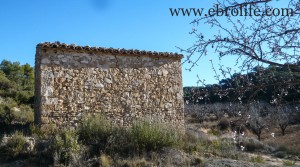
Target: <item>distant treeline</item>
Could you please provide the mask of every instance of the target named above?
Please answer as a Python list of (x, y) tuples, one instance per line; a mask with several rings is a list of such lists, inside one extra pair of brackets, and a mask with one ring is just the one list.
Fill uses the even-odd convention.
[(5, 98), (11, 98), (16, 102), (19, 104), (33, 104), (34, 88), (34, 69), (28, 64), (20, 65), (20, 63), (18, 62), (12, 62), (5, 60), (3, 60), (0, 65), (0, 97)]
[[(218, 102), (242, 102), (244, 103), (255, 100), (262, 101), (275, 104), (283, 104), (300, 103), (300, 69), (293, 69), (289, 68), (289, 64), (284, 67), (270, 66), (266, 68), (259, 66), (252, 69), (249, 73), (245, 74), (236, 73), (232, 75), (228, 78), (220, 80), (218, 84), (207, 85), (198, 87), (184, 87), (184, 98), (185, 102), (189, 103), (200, 104), (206, 104)], [(297, 63), (298, 67), (300, 63)]]
[(34, 96), (34, 68), (27, 64), (22, 65), (18, 62), (12, 62), (5, 60), (3, 60), (0, 65), (0, 119), (1, 133), (9, 128), (6, 127), (16, 127), (26, 126), (33, 122), (34, 116), (33, 112)]

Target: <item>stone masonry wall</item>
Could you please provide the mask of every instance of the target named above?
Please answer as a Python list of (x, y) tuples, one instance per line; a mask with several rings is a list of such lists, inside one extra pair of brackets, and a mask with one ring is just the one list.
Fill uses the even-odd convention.
[(83, 116), (89, 113), (93, 114), (98, 113), (105, 115), (117, 124), (121, 126), (128, 126), (136, 119), (151, 118), (160, 119), (164, 122), (168, 122), (177, 125), (184, 125), (183, 104), (183, 100), (181, 68), (181, 55), (166, 53), (161, 53), (131, 50), (121, 50), (100, 48), (80, 47), (57, 43), (43, 43), (37, 45), (36, 56), (36, 79), (35, 92), (36, 96), (35, 111), (35, 122), (42, 125), (47, 124), (55, 124), (59, 126), (77, 126)]

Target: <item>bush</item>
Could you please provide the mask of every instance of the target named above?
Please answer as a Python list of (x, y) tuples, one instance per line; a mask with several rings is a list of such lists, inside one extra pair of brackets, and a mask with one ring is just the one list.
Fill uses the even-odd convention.
[(276, 151), (281, 152), (281, 151), (286, 152), (286, 154), (298, 156), (300, 156), (300, 150), (296, 148), (290, 147), (288, 147), (284, 145), (280, 145), (276, 150)]
[(21, 105), (18, 107), (16, 102), (12, 99), (11, 98), (7, 98), (5, 102), (5, 104), (0, 104), (0, 123), (5, 124), (3, 125), (21, 124), (25, 125), (26, 124), (32, 123), (34, 120), (34, 113), (32, 108), (28, 105)]
[(106, 144), (105, 149), (105, 151), (111, 154), (119, 154), (123, 156), (126, 155), (130, 154), (133, 150), (134, 152), (134, 145), (132, 141), (132, 137), (130, 134), (130, 129), (122, 128), (114, 128), (113, 132), (112, 133), (109, 137)]
[(259, 150), (263, 150), (265, 148), (262, 142), (261, 142), (254, 138), (241, 138), (241, 145), (245, 146), (246, 151), (253, 152)]
[(54, 157), (55, 161), (60, 164), (69, 165), (73, 162), (76, 161), (76, 157), (80, 150), (81, 146), (78, 142), (78, 137), (75, 131), (73, 130), (62, 130), (59, 134), (55, 136), (54, 143), (53, 142)]
[(293, 166), (297, 163), (295, 161), (287, 160), (283, 160), (283, 165), (286, 166)]
[(27, 142), (25, 137), (21, 132), (17, 131), (10, 137), (7, 137), (7, 141), (4, 142), (4, 145), (6, 142), (6, 145), (2, 146), (0, 151), (10, 156), (15, 157), (21, 154), (24, 154), (28, 153), (29, 150), (27, 149), (28, 147)]
[(12, 111), (8, 106), (4, 105), (0, 105), (0, 123), (3, 124), (7, 125), (11, 125), (13, 120), (14, 120), (14, 115)]
[(204, 154), (204, 156), (211, 155), (215, 155), (223, 157), (228, 158), (238, 159), (238, 153), (236, 147), (232, 142), (231, 140), (227, 139), (223, 139), (211, 140), (213, 141), (206, 139), (200, 139), (199, 141), (193, 149), (192, 147), (192, 150)]
[(265, 161), (262, 156), (258, 155), (254, 157), (251, 157), (250, 161), (254, 163), (264, 164), (265, 162)]
[(153, 166), (148, 164), (147, 166), (147, 161), (143, 158), (139, 159), (137, 158), (132, 158), (134, 159), (122, 160), (118, 160), (116, 164), (116, 166), (129, 167), (138, 167)]
[(78, 132), (80, 141), (83, 141), (84, 144), (96, 146), (92, 148), (96, 151), (102, 151), (126, 155), (133, 151), (156, 150), (163, 148), (161, 147), (175, 146), (181, 140), (181, 136), (179, 132), (175, 129), (169, 125), (156, 122), (140, 121), (134, 122), (131, 128), (125, 128), (115, 127), (106, 119), (102, 116), (91, 117), (89, 116), (84, 119), (82, 124), (79, 128)]
[(48, 139), (56, 135), (58, 132), (57, 128), (55, 124), (47, 124), (42, 126), (42, 128), (39, 127), (33, 124), (31, 124), (29, 128), (30, 128), (30, 132), (35, 138), (42, 139)]
[(186, 132), (182, 138), (181, 142), (179, 143), (181, 144), (180, 147), (186, 152), (191, 154), (192, 153), (195, 151), (197, 151), (197, 149), (196, 148), (199, 141), (194, 134), (191, 133), (187, 131)]
[(211, 135), (217, 136), (221, 136), (221, 134), (219, 130), (215, 129), (212, 129), (208, 131), (208, 134)]
[(114, 128), (113, 127), (111, 123), (107, 119), (100, 115), (96, 115), (95, 117), (89, 116), (85, 117), (83, 120), (83, 121), (78, 130), (79, 138), (84, 144), (91, 144), (104, 147), (106, 144), (107, 140), (112, 133)]
[(280, 158), (285, 158), (287, 155), (287, 153), (283, 151), (279, 151), (275, 153), (275, 157)]
[(230, 125), (230, 122), (227, 120), (229, 119), (223, 118), (219, 121), (218, 126), (220, 127), (220, 131), (221, 129), (222, 131), (228, 129)]
[(20, 110), (16, 110), (13, 112), (14, 116), (14, 121), (18, 123), (23, 124), (33, 123), (34, 119), (34, 114), (33, 110), (30, 106), (26, 105), (21, 105), (19, 109)]
[(112, 158), (104, 154), (102, 154), (99, 158), (99, 162), (102, 167), (110, 167), (111, 166), (111, 162), (112, 160), (110, 159)]
[(219, 140), (213, 140), (211, 144), (209, 147), (208, 151), (216, 155), (218, 155), (222, 157), (237, 159), (237, 150), (235, 146), (231, 141), (232, 140), (226, 139), (223, 139)]
[(147, 121), (138, 121), (133, 124), (130, 134), (135, 147), (141, 150), (145, 149), (149, 151), (150, 150), (157, 150), (162, 148), (165, 147), (175, 146), (180, 140), (181, 139), (180, 134), (177, 130), (169, 125), (160, 123), (158, 122), (153, 122), (151, 123)]
[(7, 97), (9, 98), (6, 98), (5, 102), (6, 106), (10, 107), (8, 108), (13, 108), (18, 106), (18, 104), (13, 98)]

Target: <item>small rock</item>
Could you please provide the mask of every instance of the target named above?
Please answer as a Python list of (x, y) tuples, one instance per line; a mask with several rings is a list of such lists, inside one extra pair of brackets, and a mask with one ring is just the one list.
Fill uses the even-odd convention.
[(104, 88), (104, 85), (100, 83), (99, 83), (94, 86), (97, 88)]
[(112, 82), (110, 79), (106, 78), (104, 78), (104, 81), (107, 83), (111, 84)]
[(90, 62), (85, 60), (80, 62), (80, 63), (84, 64), (88, 64)]
[(42, 59), (41, 63), (44, 64), (49, 64), (50, 62), (51, 61), (47, 58), (43, 58), (45, 59)]
[(172, 104), (170, 103), (166, 103), (164, 107), (166, 108), (164, 109), (168, 109), (172, 107)]
[(69, 60), (65, 58), (61, 60), (61, 61), (65, 63), (69, 61)]
[(169, 72), (166, 70), (162, 70), (162, 74), (163, 76), (167, 76)]
[(63, 55), (58, 55), (57, 57), (60, 59), (66, 57)]

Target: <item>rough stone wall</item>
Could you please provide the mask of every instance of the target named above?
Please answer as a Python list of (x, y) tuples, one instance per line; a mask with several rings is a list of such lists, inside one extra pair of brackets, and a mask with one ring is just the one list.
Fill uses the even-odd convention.
[(79, 50), (67, 48), (51, 47), (43, 45), (38, 45), (36, 53), (36, 85), (35, 89), (36, 93), (35, 120), (37, 124), (55, 124), (59, 126), (77, 126), (83, 116), (88, 113), (99, 113), (103, 114), (120, 126), (128, 126), (136, 119), (150, 118), (160, 119), (164, 122), (169, 122), (173, 124), (182, 126), (184, 123), (182, 89), (181, 62), (181, 56), (170, 57), (139, 53), (139, 55), (127, 53), (115, 53), (112, 51), (95, 51)]

